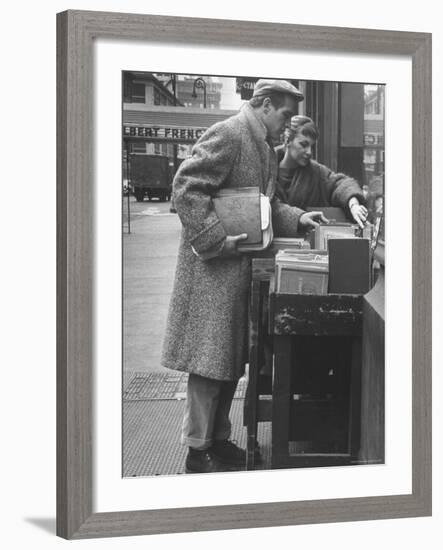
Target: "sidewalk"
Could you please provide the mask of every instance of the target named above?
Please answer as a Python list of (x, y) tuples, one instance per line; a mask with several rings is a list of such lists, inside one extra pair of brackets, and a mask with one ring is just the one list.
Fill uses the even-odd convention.
[(157, 201), (138, 203), (131, 196), (131, 233), (127, 234), (127, 225), (124, 223), (123, 240), (123, 354), (124, 362), (123, 366), (125, 378), (133, 372), (163, 372), (160, 362), (162, 341), (166, 326), (167, 314), (173, 283), (177, 253), (181, 228), (177, 215), (169, 213), (170, 203)]
[[(125, 389), (123, 397), (123, 473), (124, 477), (168, 475), (184, 474), (184, 463), (187, 449), (180, 444), (180, 434), (186, 395), (187, 374), (172, 372), (164, 373), (133, 373)], [(245, 379), (240, 379), (231, 410), (232, 437), (242, 449), (246, 447), (246, 430), (243, 426), (243, 407), (246, 384)], [(263, 461), (261, 469), (270, 468), (270, 423), (259, 423), (258, 435)]]

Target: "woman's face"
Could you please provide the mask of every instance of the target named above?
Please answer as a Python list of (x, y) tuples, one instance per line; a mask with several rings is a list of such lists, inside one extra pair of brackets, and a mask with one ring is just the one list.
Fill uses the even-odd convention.
[(317, 141), (310, 137), (306, 136), (302, 134), (297, 134), (288, 144), (288, 149), (290, 157), (300, 166), (305, 166), (309, 163), (312, 156), (312, 150), (315, 143)]

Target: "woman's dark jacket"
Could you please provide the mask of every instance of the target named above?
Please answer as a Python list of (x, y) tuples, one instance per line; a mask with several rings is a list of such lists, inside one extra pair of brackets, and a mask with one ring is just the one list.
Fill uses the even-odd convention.
[[(311, 207), (341, 207), (349, 217), (348, 201), (352, 197), (356, 197), (362, 205), (366, 203), (360, 186), (356, 180), (342, 173), (335, 173), (327, 167), (315, 161), (311, 160), (307, 166), (296, 168), (290, 182), (285, 181), (279, 167), (277, 191), (277, 195), (284, 203), (304, 209)], [(277, 158), (279, 165), (284, 155), (284, 149), (276, 148)]]

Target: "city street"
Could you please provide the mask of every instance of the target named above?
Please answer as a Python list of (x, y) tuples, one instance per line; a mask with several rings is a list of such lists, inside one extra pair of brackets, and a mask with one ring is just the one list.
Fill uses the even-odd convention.
[(169, 212), (170, 202), (160, 202), (156, 200), (138, 203), (132, 195), (129, 199), (130, 207), (130, 233), (128, 234), (128, 223), (127, 197), (123, 197), (123, 367), (126, 378), (134, 372), (159, 372), (167, 370), (160, 366), (161, 347), (165, 328), (169, 301), (173, 282), (180, 230), (180, 223), (177, 215)]

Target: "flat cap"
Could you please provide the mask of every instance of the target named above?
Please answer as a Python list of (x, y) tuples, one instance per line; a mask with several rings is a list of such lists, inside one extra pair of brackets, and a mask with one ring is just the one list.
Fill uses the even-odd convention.
[(289, 82), (285, 80), (275, 80), (261, 79), (256, 82), (254, 89), (253, 96), (254, 97), (266, 95), (273, 92), (278, 92), (287, 94), (295, 97), (297, 101), (302, 101), (304, 98), (303, 94), (293, 85)]

